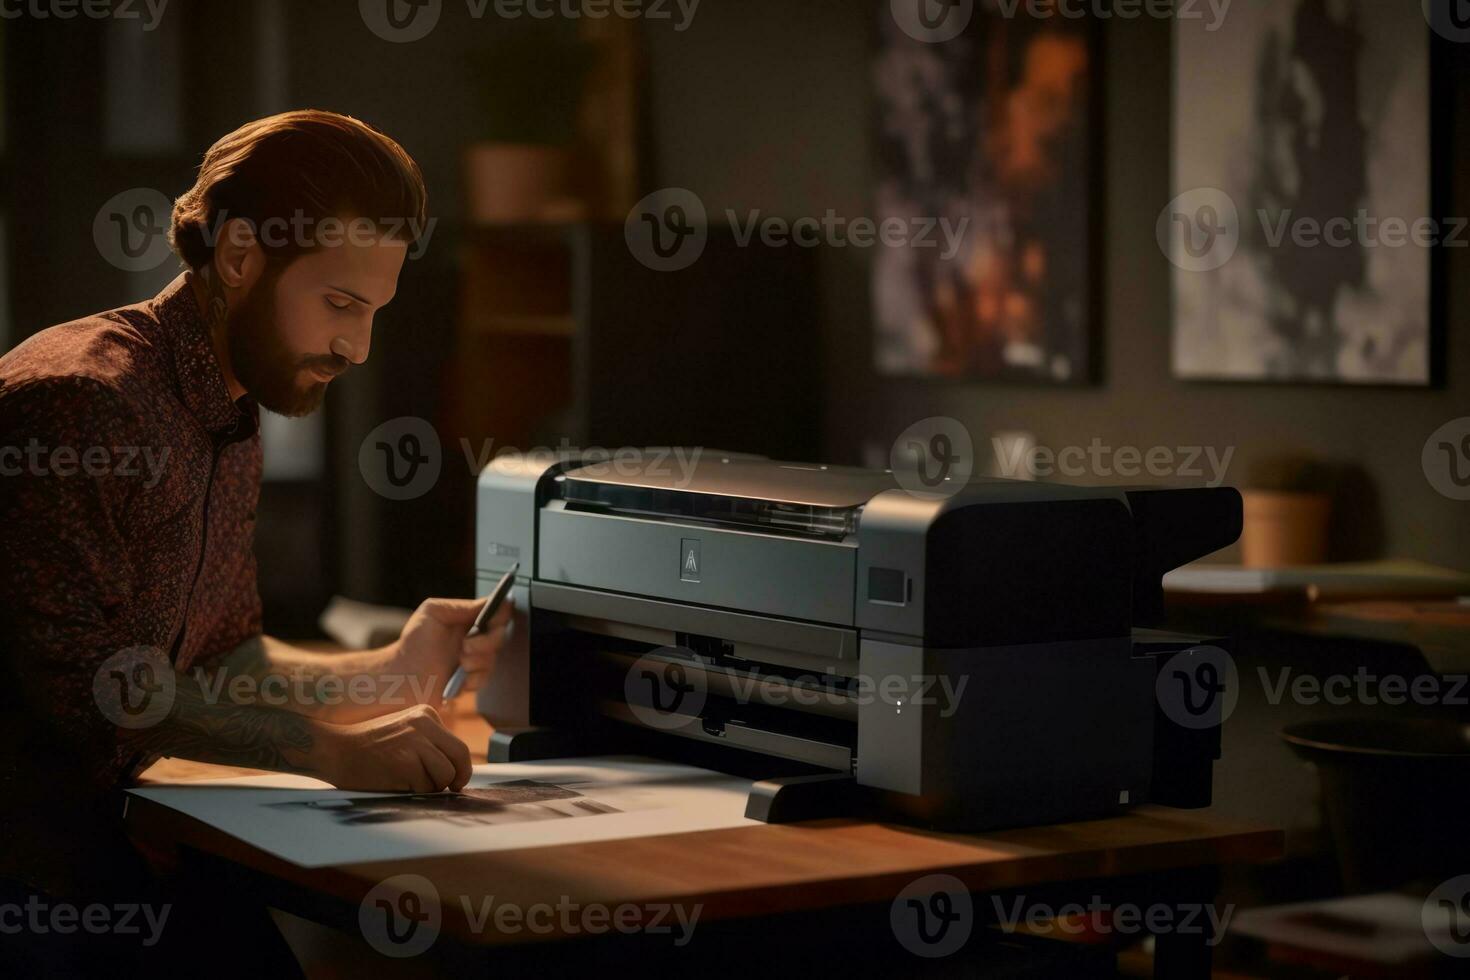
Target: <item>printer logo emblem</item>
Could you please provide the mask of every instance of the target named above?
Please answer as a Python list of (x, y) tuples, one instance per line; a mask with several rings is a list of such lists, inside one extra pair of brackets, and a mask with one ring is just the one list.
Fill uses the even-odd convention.
[(969, 939), (974, 923), (973, 905), (969, 891), (960, 880), (951, 875), (936, 874), (925, 876), (909, 884), (895, 897), (890, 910), (890, 923), (896, 938), (912, 954), (926, 958), (937, 958), (950, 955), (960, 950)]
[(683, 538), (681, 542), (680, 551), (680, 572), (679, 576), (682, 581), (697, 583), (701, 581), (702, 570), (701, 551), (701, 543), (699, 539)]
[(442, 924), (442, 913), (438, 891), (430, 880), (419, 874), (400, 874), (381, 881), (364, 896), (359, 908), (359, 927), (364, 938), (370, 946), (382, 955), (395, 958), (405, 958), (425, 953), (436, 940)]

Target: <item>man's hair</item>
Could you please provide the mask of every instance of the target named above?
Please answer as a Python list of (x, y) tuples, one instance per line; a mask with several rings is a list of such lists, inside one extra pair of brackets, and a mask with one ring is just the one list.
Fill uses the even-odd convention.
[[(206, 152), (194, 186), (174, 202), (169, 239), (175, 251), (190, 268), (197, 270), (212, 260), (215, 238), (229, 219), (246, 218), (259, 236), (262, 248), (273, 262), (285, 262), (322, 245), (318, 232), (324, 219), (367, 219), (382, 233), (412, 245), (426, 225), (426, 191), (419, 167), (396, 141), (356, 118), (321, 110), (296, 110), (251, 121), (220, 139)], [(349, 237), (340, 229), (332, 233), (339, 240)]]

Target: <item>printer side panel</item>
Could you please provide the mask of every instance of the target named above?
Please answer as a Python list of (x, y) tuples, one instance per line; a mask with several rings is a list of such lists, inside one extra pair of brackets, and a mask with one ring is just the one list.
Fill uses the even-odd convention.
[(856, 772), (859, 784), (893, 793), (892, 803), (922, 819), (979, 829), (1105, 815), (1149, 797), (1154, 723), (1153, 664), (1132, 655), (1130, 609), (1134, 536), (1131, 514), (1119, 491), (992, 481), (976, 483), (949, 497), (926, 497), (895, 490), (877, 494), (865, 509), (861, 520), (856, 623), (861, 627), (859, 672), (866, 689), (859, 703)]
[(1133, 521), (1125, 502), (1115, 491), (1102, 490), (1083, 497), (1072, 487), (1069, 495), (1060, 498), (1028, 500), (989, 500), (969, 506), (951, 507), (933, 521), (926, 543), (924, 625), (926, 647), (1008, 646), (1124, 638), (1130, 636), (1134, 545)]
[(897, 489), (878, 493), (866, 504), (860, 521), (855, 623), (861, 630), (917, 640), (930, 647), (968, 647), (1128, 637), (1132, 626), (1131, 595), (1136, 544), (1133, 519), (1122, 491), (996, 480), (974, 483), (954, 496), (920, 495)]
[(912, 679), (922, 677), (926, 669), (926, 651), (920, 646), (865, 639), (859, 643), (859, 675), (868, 687), (859, 693), (858, 730), (855, 774), (859, 784), (918, 797), (935, 784), (934, 776), (925, 777), (925, 746), (934, 744), (938, 735), (938, 711), (929, 711)]
[(860, 672), (869, 688), (859, 707), (856, 777), (862, 785), (892, 792), (891, 803), (922, 820), (978, 829), (1090, 818), (1112, 813), (1150, 798), (1154, 719), (1154, 666), (1148, 658), (1132, 657), (1128, 639), (968, 649), (927, 649), (864, 639), (860, 646)]
[(864, 507), (858, 533), (859, 541), (854, 622), (863, 631), (908, 638), (920, 643), (924, 628), (926, 547), (930, 527), (943, 508), (942, 498), (923, 498), (898, 489), (878, 493)]
[(476, 710), (497, 726), (524, 726), (530, 724), (531, 661), (531, 606), (529, 586), (535, 571), (538, 514), (543, 481), (551, 478), (570, 461), (554, 455), (508, 454), (490, 461), (479, 477), (477, 491), (475, 595), (485, 596), (513, 562), (519, 562), (519, 571), (511, 595), (515, 608), (511, 627), (497, 659), (495, 681), (478, 689)]

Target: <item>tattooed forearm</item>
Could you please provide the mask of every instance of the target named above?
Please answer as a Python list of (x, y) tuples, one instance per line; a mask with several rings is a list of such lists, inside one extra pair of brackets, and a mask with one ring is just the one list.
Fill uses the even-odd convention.
[[(208, 666), (196, 666), (191, 673), (192, 684), (218, 702), (267, 705), (332, 723), (352, 723), (403, 707), (403, 684), (388, 674), (390, 649), (332, 652), (302, 650), (267, 636), (254, 636)], [(398, 701), (389, 698), (379, 703), (384, 694), (398, 695)]]
[(176, 675), (173, 703), (167, 716), (156, 725), (144, 729), (123, 731), (121, 736), (127, 744), (154, 755), (183, 758), (203, 762), (300, 773), (316, 772), (311, 753), (316, 743), (313, 721), (288, 711), (262, 706), (239, 705), (212, 700), (206, 691), (183, 675)]

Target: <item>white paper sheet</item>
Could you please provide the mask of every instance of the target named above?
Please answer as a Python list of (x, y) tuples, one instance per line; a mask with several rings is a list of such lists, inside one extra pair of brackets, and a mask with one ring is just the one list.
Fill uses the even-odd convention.
[(726, 828), (757, 823), (743, 816), (751, 782), (699, 768), (634, 757), (597, 757), (525, 763), (479, 764), (463, 794), (389, 794), (339, 790), (309, 776), (271, 775), (138, 787), (128, 792), (190, 815), (277, 857), (308, 867), (609, 840)]

